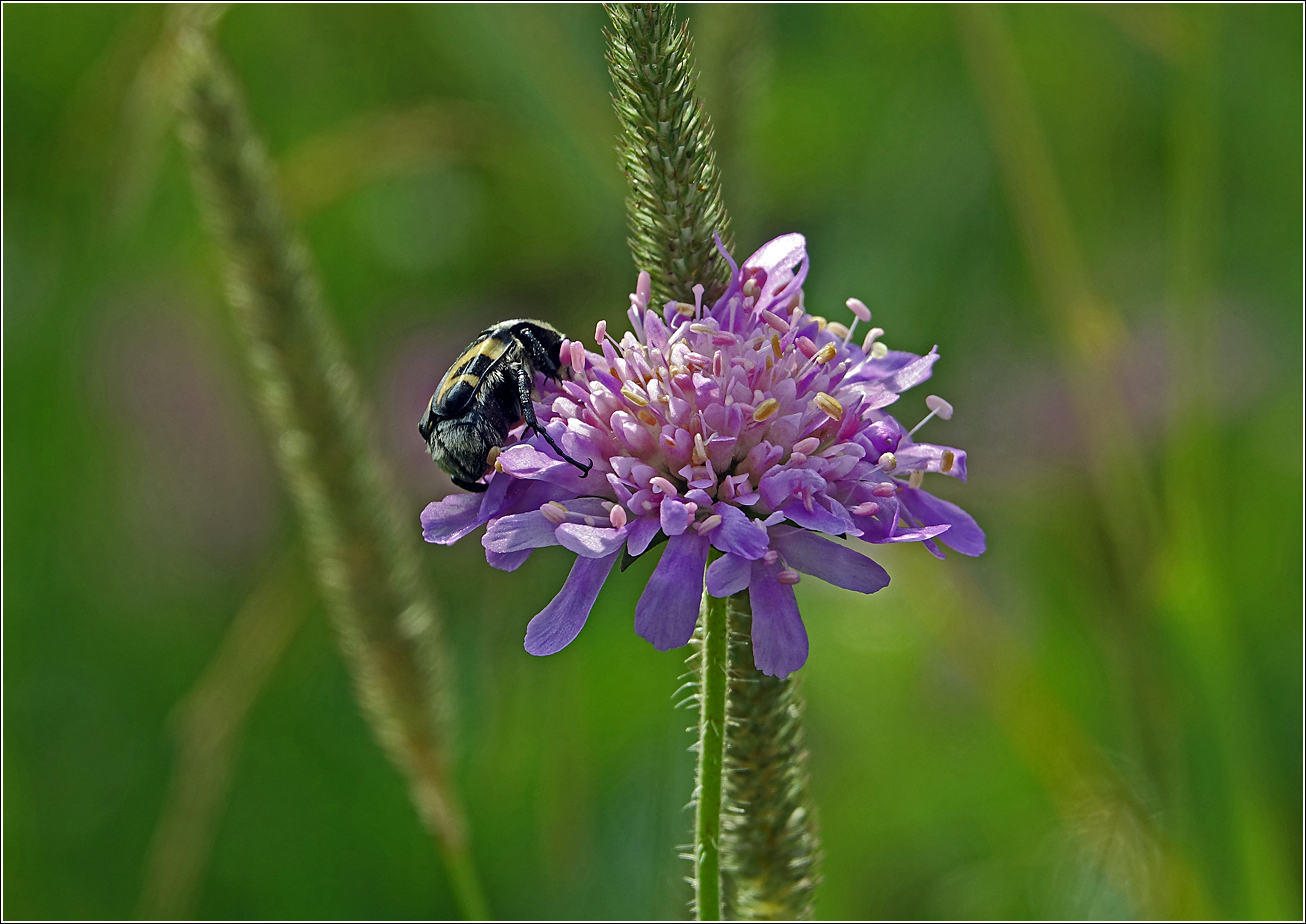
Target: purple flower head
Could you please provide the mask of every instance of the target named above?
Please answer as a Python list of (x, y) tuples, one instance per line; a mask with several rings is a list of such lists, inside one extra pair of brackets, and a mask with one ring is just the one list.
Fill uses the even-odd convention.
[[(809, 647), (793, 589), (803, 573), (860, 593), (874, 593), (890, 581), (884, 569), (859, 551), (826, 536), (858, 538), (871, 543), (919, 542), (940, 558), (939, 540), (967, 556), (984, 552), (985, 535), (967, 513), (921, 489), (926, 472), (966, 479), (965, 451), (913, 440), (923, 422), (909, 431), (885, 410), (903, 391), (928, 379), (938, 355), (934, 348), (924, 356), (886, 349), (876, 327), (855, 342), (854, 335), (871, 314), (859, 300), (849, 299), (850, 327), (807, 314), (801, 289), (809, 267), (803, 236), (791, 233), (769, 242), (733, 271), (728, 289), (713, 305), (703, 305), (701, 286), (694, 304), (669, 302), (660, 313), (649, 305), (650, 277), (642, 272), (628, 312), (632, 329), (616, 340), (601, 321), (596, 332), (598, 352), (564, 340), (561, 357), (570, 375), (560, 383), (541, 378), (536, 417), (565, 453), (595, 463), (587, 477), (556, 455), (541, 438), (520, 427), (499, 454), (485, 494), (456, 494), (429, 505), (421, 515), (425, 539), (447, 545), (488, 523), (483, 542), (490, 564), (511, 572), (536, 548), (560, 544), (578, 555), (563, 589), (528, 626), (525, 649), (535, 655), (553, 654), (576, 638), (611, 568), (623, 553), (637, 557), (659, 542), (666, 546), (635, 610), (636, 631), (661, 651), (683, 646), (693, 634), (703, 588), (716, 597), (748, 590), (752, 608), (755, 663), (765, 673), (782, 677), (804, 665)], [(952, 406), (930, 395), (928, 417), (950, 418)], [(722, 554), (708, 567), (711, 548)]]

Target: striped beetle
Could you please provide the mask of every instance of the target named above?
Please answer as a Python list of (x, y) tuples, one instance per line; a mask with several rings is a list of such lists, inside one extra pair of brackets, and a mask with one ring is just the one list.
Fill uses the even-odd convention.
[(529, 428), (540, 435), (562, 458), (588, 475), (593, 463), (583, 464), (567, 455), (537, 422), (532, 401), (533, 374), (537, 371), (554, 380), (561, 380), (560, 346), (564, 335), (543, 321), (527, 319), (506, 320), (482, 331), (447, 371), (437, 387), (418, 429), (427, 444), (432, 458), (460, 488), (482, 493), (488, 486), (479, 480), (491, 468), (491, 452), (504, 444), (510, 429), (524, 419)]

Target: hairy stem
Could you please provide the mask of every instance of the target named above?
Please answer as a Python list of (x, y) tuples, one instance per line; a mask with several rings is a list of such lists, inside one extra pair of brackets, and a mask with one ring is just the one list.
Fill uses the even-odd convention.
[[(810, 918), (819, 849), (808, 791), (797, 678), (779, 680), (762, 675), (753, 665), (750, 612), (747, 593), (722, 601), (706, 597), (695, 641), (695, 697), (700, 709), (694, 853), (697, 913), (703, 921), (721, 914), (738, 919)], [(637, 268), (652, 274), (654, 305), (672, 299), (691, 302), (693, 285), (703, 283), (710, 303), (728, 282), (728, 266), (717, 250), (714, 234), (730, 249), (729, 223), (712, 145), (712, 127), (697, 94), (689, 32), (669, 4), (610, 5), (609, 62), (620, 123), (619, 153), (631, 189), (627, 204), (631, 233), (630, 244)], [(719, 686), (729, 676), (723, 740), (715, 734), (723, 713)]]
[(699, 733), (697, 745), (698, 762), (695, 795), (694, 883), (696, 917), (701, 921), (721, 920), (720, 842), (727, 674), (728, 670), (728, 625), (726, 600), (704, 593), (701, 614), (701, 647), (698, 679), (700, 702)]
[(237, 321), (253, 384), (282, 476), (297, 507), (312, 562), (365, 715), (381, 745), (406, 778), (421, 821), (438, 842), (460, 910), (469, 918), (485, 918), (485, 903), (470, 864), (466, 821), (452, 784), (449, 756), (449, 667), (437, 611), (419, 578), (415, 526), (404, 528), (390, 483), (364, 436), (364, 413), (356, 379), (324, 310), (307, 254), (286, 218), (263, 146), (249, 123), (239, 92), (199, 20), (177, 28), (180, 126), (205, 216), (223, 257), (229, 300)]
[(712, 126), (697, 95), (688, 24), (678, 21), (672, 4), (610, 5), (611, 26), (608, 60), (615, 87), (614, 102), (621, 125), (618, 148), (630, 189), (626, 208), (631, 232), (630, 244), (637, 268), (652, 273), (654, 306), (673, 300), (693, 302), (692, 286), (703, 283), (709, 303), (717, 297), (728, 282), (729, 267), (716, 249), (714, 234), (729, 248), (733, 247), (712, 140)]
[(747, 592), (734, 595), (728, 601), (730, 659), (724, 785), (725, 810), (721, 835), (722, 864), (727, 871), (723, 898), (726, 917), (733, 920), (798, 920), (812, 918), (814, 893), (819, 881), (820, 848), (814, 806), (809, 794), (807, 760), (802, 724), (803, 704), (797, 673), (782, 679), (762, 674), (754, 665), (751, 640), (752, 614)]

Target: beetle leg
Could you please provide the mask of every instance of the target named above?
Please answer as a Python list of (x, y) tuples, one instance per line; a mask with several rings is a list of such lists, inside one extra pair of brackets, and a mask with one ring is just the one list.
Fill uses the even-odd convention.
[(476, 493), (482, 493), (488, 491), (488, 484), (477, 482), (470, 482), (457, 478), (452, 478), (453, 483), (457, 486), (466, 490)]
[(529, 373), (524, 369), (519, 367), (512, 371), (516, 378), (523, 414), (527, 424), (533, 431), (543, 437), (546, 442), (556, 451), (561, 458), (581, 470), (583, 476), (587, 476), (594, 463), (583, 464), (568, 456), (539, 424), (535, 415), (531, 393), (532, 385)]
[(533, 330), (523, 325), (520, 329), (514, 331), (514, 337), (525, 346), (530, 354), (532, 362), (537, 371), (543, 372), (547, 377), (554, 379), (560, 379), (559, 370), (556, 366), (551, 372), (548, 367), (554, 364), (545, 347)]

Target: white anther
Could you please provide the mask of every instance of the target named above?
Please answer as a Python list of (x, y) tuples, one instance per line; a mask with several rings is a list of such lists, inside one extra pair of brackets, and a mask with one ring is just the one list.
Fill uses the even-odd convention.
[(744, 282), (742, 289), (745, 296), (755, 298), (760, 292), (760, 287), (754, 277), (751, 277)]
[(917, 470), (910, 473), (908, 480), (910, 487), (917, 489), (922, 485), (924, 472), (920, 470)]
[(820, 444), (819, 438), (815, 437), (809, 437), (800, 441), (793, 446), (793, 451), (809, 456), (819, 448)]
[(841, 323), (837, 322), (829, 322), (825, 329), (837, 338), (844, 340), (849, 336), (849, 328)]
[(678, 496), (678, 492), (675, 486), (667, 479), (661, 476), (654, 476), (650, 481), (650, 486), (655, 493), (660, 493), (669, 497), (674, 497)]
[(874, 343), (885, 333), (884, 329), (877, 327), (873, 327), (867, 334), (862, 345), (863, 352), (868, 354), (872, 351)]
[(763, 555), (763, 560), (766, 565), (772, 565), (778, 561), (779, 557), (779, 553), (775, 550), (769, 550)]
[(845, 304), (858, 320), (865, 322), (869, 321), (871, 317), (871, 313), (869, 309), (860, 299), (854, 298), (848, 298)]
[(595, 340), (601, 349), (607, 334), (607, 323), (605, 319), (602, 319), (597, 322), (595, 332)]
[(892, 471), (897, 467), (896, 456), (891, 452), (884, 452), (879, 458), (877, 464), (877, 468), (887, 472)]
[(852, 508), (850, 512), (855, 515), (860, 516), (874, 516), (879, 510), (879, 504), (873, 501), (859, 504)]
[(722, 517), (717, 514), (712, 514), (701, 523), (694, 525), (700, 536), (720, 526), (722, 522)]
[(772, 328), (781, 333), (786, 333), (790, 327), (789, 323), (776, 314), (767, 309), (763, 309), (760, 313), (761, 318)]
[(947, 401), (936, 395), (929, 395), (926, 399), (926, 405), (932, 412), (937, 414), (942, 420), (949, 420), (953, 414), (953, 408)]
[(926, 398), (926, 404), (931, 412), (924, 418), (909, 432), (909, 436), (914, 434), (927, 422), (936, 415), (945, 420), (950, 419), (953, 413), (953, 408), (947, 401), (935, 395), (931, 395)]
[(872, 492), (873, 496), (884, 498), (893, 496), (897, 493), (897, 488), (895, 484), (891, 482), (882, 482), (872, 486)]
[(675, 311), (681, 316), (687, 318), (696, 316), (696, 307), (692, 304), (681, 302), (675, 302)]
[(567, 507), (561, 503), (556, 501), (551, 501), (544, 504), (539, 508), (539, 512), (551, 523), (556, 526), (562, 525), (566, 521), (569, 512)]
[(788, 586), (796, 585), (800, 582), (801, 578), (798, 572), (791, 569), (786, 569), (777, 573), (776, 578), (777, 583)]
[(627, 515), (624, 507), (616, 505), (609, 512), (609, 519), (613, 528), (619, 529), (625, 526), (627, 522)]
[(874, 360), (883, 359), (889, 351), (887, 346), (882, 342), (877, 340), (871, 347), (869, 355)]

